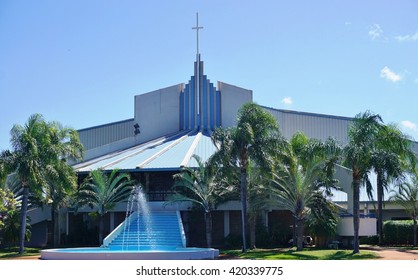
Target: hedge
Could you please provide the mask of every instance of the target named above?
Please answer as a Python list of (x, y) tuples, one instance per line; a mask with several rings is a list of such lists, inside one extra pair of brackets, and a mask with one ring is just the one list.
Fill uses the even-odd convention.
[(383, 225), (384, 242), (389, 245), (408, 245), (413, 244), (413, 220), (398, 220), (396, 221), (385, 221)]

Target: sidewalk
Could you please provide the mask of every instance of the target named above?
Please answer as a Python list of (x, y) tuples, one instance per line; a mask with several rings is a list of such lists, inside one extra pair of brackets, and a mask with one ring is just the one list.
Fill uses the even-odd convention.
[(418, 250), (410, 250), (402, 248), (390, 247), (368, 246), (366, 247), (361, 247), (360, 250), (368, 250), (376, 252), (382, 258), (376, 259), (379, 260), (418, 260)]

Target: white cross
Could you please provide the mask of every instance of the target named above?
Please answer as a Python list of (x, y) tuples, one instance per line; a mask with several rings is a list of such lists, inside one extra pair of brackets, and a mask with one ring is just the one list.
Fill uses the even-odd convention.
[(199, 30), (204, 28), (200, 26), (199, 27), (198, 17), (198, 13), (196, 13), (196, 26), (191, 28), (196, 30), (197, 38), (197, 54), (199, 54)]

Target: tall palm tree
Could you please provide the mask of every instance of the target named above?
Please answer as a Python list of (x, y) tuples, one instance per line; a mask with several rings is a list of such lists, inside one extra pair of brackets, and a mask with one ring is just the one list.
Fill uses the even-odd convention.
[(123, 173), (119, 173), (119, 169), (115, 169), (109, 174), (102, 170), (98, 169), (92, 171), (77, 191), (76, 196), (77, 203), (76, 207), (78, 208), (87, 205), (93, 209), (99, 216), (99, 244), (102, 244), (104, 232), (104, 215), (114, 208), (117, 203), (125, 201), (129, 198), (131, 192), (134, 185), (134, 181), (130, 179), (129, 174)]
[(398, 184), (399, 188), (397, 192), (392, 189), (391, 194), (390, 200), (399, 203), (403, 208), (409, 212), (413, 220), (413, 237), (414, 235), (413, 244), (415, 246), (417, 246), (417, 227), (418, 205), (418, 174), (414, 173), (411, 182), (405, 182)]
[(372, 163), (371, 159), (375, 144), (378, 138), (379, 131), (383, 128), (383, 123), (381, 117), (368, 111), (355, 116), (352, 123), (349, 127), (348, 134), (349, 140), (343, 151), (344, 157), (344, 162), (345, 166), (351, 169), (353, 179), (352, 183), (353, 193), (353, 222), (354, 234), (353, 253), (359, 253), (359, 232), (360, 212), (359, 208), (360, 204), (360, 186), (367, 183), (369, 173), (372, 168)]
[(1, 153), (1, 167), (2, 171), (7, 174), (15, 172), (19, 178), (23, 189), (22, 197), (21, 216), (21, 222), (19, 232), (19, 253), (23, 254), (27, 222), (27, 215), (29, 200), (29, 194), (37, 197), (41, 197), (43, 187), (47, 185), (46, 174), (59, 173), (59, 166), (66, 164), (68, 157), (80, 158), (82, 154), (82, 146), (78, 139), (78, 135), (75, 130), (69, 129), (65, 129), (57, 122), (47, 123), (40, 114), (33, 114), (28, 120), (24, 126), (18, 125), (14, 125), (11, 131), (11, 141), (12, 151), (6, 150)]
[(59, 225), (59, 216), (58, 214), (61, 207), (66, 206), (69, 199), (76, 189), (77, 183), (77, 176), (74, 170), (67, 162), (68, 159), (75, 160), (81, 159), (84, 149), (78, 137), (78, 132), (72, 128), (64, 127), (59, 122), (48, 122), (48, 128), (49, 140), (51, 152), (50, 161), (45, 169), (45, 181), (46, 185), (43, 186), (42, 203), (47, 202), (51, 207), (51, 219), (53, 232), (52, 237), (52, 242), (55, 247), (60, 243)]
[(387, 190), (391, 180), (399, 180), (403, 178), (403, 174), (405, 170), (415, 166), (416, 162), (416, 157), (411, 148), (411, 140), (405, 135), (394, 125), (386, 125), (378, 132), (377, 140), (375, 144), (375, 148), (371, 155), (371, 161), (372, 167), (377, 176), (377, 196), (378, 206), (377, 210), (378, 214), (378, 227), (379, 245), (383, 244), (383, 210), (384, 190)]
[(44, 182), (43, 169), (45, 158), (45, 153), (44, 149), (48, 144), (46, 123), (41, 115), (35, 114), (30, 117), (24, 126), (18, 125), (14, 125), (11, 131), (11, 144), (14, 151), (6, 151), (3, 153), (4, 159), (7, 163), (8, 171), (11, 172), (15, 171), (20, 178), (23, 189), (21, 211), (21, 221), (19, 233), (19, 254), (23, 254), (26, 229), (27, 225), (27, 219), (28, 201), (30, 189), (34, 192), (36, 191), (40, 192), (40, 189)]
[(251, 159), (259, 168), (266, 169), (271, 168), (273, 161), (273, 155), (280, 150), (280, 144), (284, 143), (283, 137), (280, 134), (276, 119), (270, 114), (255, 103), (250, 102), (243, 105), (238, 112), (236, 127), (226, 128), (217, 128), (212, 135), (212, 140), (219, 150), (213, 156), (213, 160), (224, 166), (234, 166), (239, 168), (240, 172), (240, 195), (241, 205), (242, 235), (242, 252), (247, 252), (246, 236), (247, 222), (247, 194), (248, 176), (247, 172)]
[(197, 168), (184, 167), (181, 173), (174, 174), (175, 183), (173, 187), (175, 194), (170, 198), (168, 203), (189, 201), (200, 206), (200, 208), (204, 210), (206, 243), (209, 249), (212, 245), (212, 212), (216, 207), (221, 197), (227, 190), (221, 187), (222, 183), (218, 176), (217, 168), (213, 166), (208, 165), (201, 160), (199, 156), (193, 154), (193, 157), (198, 164)]

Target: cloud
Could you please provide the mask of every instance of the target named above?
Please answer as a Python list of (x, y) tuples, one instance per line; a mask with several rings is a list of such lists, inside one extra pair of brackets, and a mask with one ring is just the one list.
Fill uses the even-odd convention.
[(377, 24), (375, 24), (371, 26), (369, 31), (368, 34), (373, 40), (377, 38), (381, 37), (381, 36), (383, 32), (383, 31), (379, 25)]
[(418, 29), (415, 34), (409, 35), (400, 36), (396, 36), (395, 39), (401, 42), (412, 41), (417, 41), (418, 39)]
[(286, 97), (284, 98), (283, 98), (281, 102), (287, 105), (291, 105), (293, 102), (291, 97)]
[(381, 77), (393, 82), (398, 82), (403, 78), (398, 74), (397, 74), (391, 70), (386, 66), (380, 71), (380, 77)]
[(406, 121), (402, 121), (401, 124), (402, 126), (406, 128), (414, 131), (418, 131), (418, 127), (417, 124), (414, 123), (408, 120), (404, 120)]
[(414, 82), (418, 84), (418, 79), (417, 77), (414, 81)]

